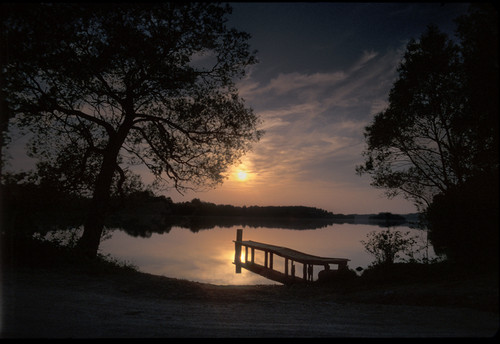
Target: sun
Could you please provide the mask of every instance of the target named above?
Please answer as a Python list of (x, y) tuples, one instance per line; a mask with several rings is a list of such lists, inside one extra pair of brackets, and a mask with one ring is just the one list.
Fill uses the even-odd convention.
[(247, 180), (248, 176), (247, 172), (243, 171), (239, 171), (238, 173), (237, 171), (237, 178), (239, 181), (243, 181)]

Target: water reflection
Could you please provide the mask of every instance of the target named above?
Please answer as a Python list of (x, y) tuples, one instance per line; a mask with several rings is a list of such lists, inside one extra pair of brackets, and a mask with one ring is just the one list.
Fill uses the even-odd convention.
[[(287, 247), (306, 253), (319, 256), (350, 259), (349, 268), (353, 269), (359, 266), (365, 268), (375, 259), (364, 248), (360, 241), (365, 240), (368, 233), (375, 230), (383, 230), (382, 227), (366, 224), (331, 224), (314, 230), (302, 230), (279, 228), (236, 226), (216, 226), (212, 229), (194, 232), (182, 227), (173, 227), (166, 233), (152, 233), (147, 237), (134, 237), (121, 230), (112, 231), (110, 238), (101, 243), (100, 252), (109, 255), (137, 266), (140, 271), (170, 277), (221, 285), (239, 285), (278, 284), (244, 269), (241, 274), (235, 274), (234, 257), (234, 242), (238, 228), (243, 228), (243, 240), (249, 240)], [(424, 245), (427, 232), (406, 227), (394, 227), (394, 230), (410, 231), (412, 235), (418, 235)], [(277, 270), (283, 264), (277, 256), (274, 263)], [(427, 252), (429, 258), (436, 257), (431, 246)], [(263, 257), (256, 256), (256, 262), (263, 261)], [(314, 271), (315, 276), (320, 271)]]
[(119, 228), (133, 236), (149, 237), (154, 233), (168, 233), (175, 227), (181, 227), (189, 229), (193, 232), (197, 232), (202, 230), (213, 229), (217, 227), (230, 228), (235, 226), (257, 228), (264, 227), (271, 228), (292, 229), (305, 230), (323, 228), (336, 224), (368, 224), (381, 227), (408, 226), (418, 222), (418, 217), (415, 215), (409, 215), (408, 217), (380, 218), (379, 215), (375, 216), (363, 215), (337, 215), (332, 218), (307, 218), (301, 217), (297, 218), (275, 217), (211, 216), (176, 216), (154, 217), (150, 216), (140, 217), (134, 221), (126, 218), (113, 218), (108, 226)]

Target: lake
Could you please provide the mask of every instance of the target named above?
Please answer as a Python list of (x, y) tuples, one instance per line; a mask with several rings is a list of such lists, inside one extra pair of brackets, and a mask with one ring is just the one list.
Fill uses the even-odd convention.
[[(239, 274), (235, 273), (234, 256), (234, 245), (237, 229), (243, 229), (243, 240), (251, 240), (290, 248), (313, 255), (324, 257), (345, 258), (350, 259), (348, 266), (351, 270), (359, 267), (366, 268), (376, 259), (365, 250), (361, 240), (367, 241), (368, 232), (386, 230), (386, 228), (368, 224), (341, 223), (343, 224), (332, 224), (316, 229), (292, 229), (277, 227), (233, 226), (215, 227), (194, 232), (186, 228), (173, 226), (167, 233), (150, 233), (145, 237), (130, 235), (121, 230), (113, 230), (108, 234), (109, 238), (102, 241), (100, 247), (100, 253), (107, 255), (137, 267), (139, 271), (164, 276), (219, 285), (252, 285), (279, 284), (244, 269)], [(405, 232), (410, 231), (412, 236), (418, 236), (421, 244), (425, 246), (428, 232), (403, 226), (397, 226), (390, 229)], [(275, 270), (284, 271), (284, 259), (275, 255), (274, 266)], [(431, 259), (436, 256), (432, 247), (428, 247), (422, 254)], [(256, 263), (263, 264), (264, 254), (260, 251), (256, 251)], [(314, 271), (316, 280), (318, 271)]]

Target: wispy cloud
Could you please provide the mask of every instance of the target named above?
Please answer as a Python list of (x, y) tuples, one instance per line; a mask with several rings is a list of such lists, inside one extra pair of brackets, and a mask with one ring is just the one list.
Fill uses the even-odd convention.
[(251, 158), (255, 171), (260, 172), (261, 181), (270, 184), (292, 179), (312, 178), (315, 173), (322, 179), (328, 180), (328, 175), (335, 175), (335, 168), (345, 168), (346, 163), (354, 176), (354, 163), (360, 160), (363, 146), (363, 130), (375, 112), (383, 109), (388, 91), (394, 78), (395, 69), (399, 56), (399, 51), (390, 51), (384, 54), (373, 51), (364, 51), (347, 70), (327, 73), (302, 74), (297, 72), (277, 75), (264, 85), (250, 78), (240, 89), (243, 96), (264, 120), (263, 129), (267, 130), (264, 139), (256, 145)]
[(249, 68), (246, 78), (237, 85), (241, 95), (263, 120), (262, 129), (266, 130), (265, 136), (243, 160), (242, 166), (250, 171), (253, 177), (244, 183), (232, 180), (210, 195), (212, 201), (227, 199), (240, 204), (289, 204), (316, 205), (336, 211), (352, 211), (372, 209), (383, 211), (407, 208), (400, 199), (386, 209), (387, 202), (381, 191), (373, 188), (368, 177), (360, 178), (355, 172), (355, 166), (362, 163), (362, 152), (365, 146), (363, 131), (375, 115), (387, 107), (389, 92), (397, 75), (396, 71), (410, 38), (417, 38), (431, 22), (451, 30), (453, 18), (466, 11), (468, 5), (410, 4), (276, 4), (258, 5), (238, 3), (232, 17), (235, 26), (252, 33), (252, 43), (259, 52), (260, 63)]
[(304, 74), (296, 72), (293, 73), (280, 74), (269, 82), (266, 86), (254, 89), (254, 95), (262, 95), (264, 94), (281, 96), (291, 92), (293, 93), (306, 90), (312, 88), (330, 87), (345, 79), (348, 76), (343, 72), (324, 73)]
[(367, 63), (378, 55), (378, 53), (374, 51), (364, 51), (363, 54), (359, 60), (355, 63), (353, 67), (351, 67), (350, 72), (353, 72), (358, 70), (365, 66)]

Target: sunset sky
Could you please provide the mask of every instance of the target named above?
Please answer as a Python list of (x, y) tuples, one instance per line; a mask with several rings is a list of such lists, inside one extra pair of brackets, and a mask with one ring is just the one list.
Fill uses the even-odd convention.
[[(374, 115), (386, 107), (388, 94), (397, 75), (396, 68), (410, 38), (419, 38), (431, 22), (452, 36), (455, 26), (452, 20), (467, 11), (467, 4), (411, 3), (235, 3), (229, 24), (252, 35), (251, 44), (258, 52), (259, 63), (250, 70), (247, 78), (239, 84), (240, 94), (263, 120), (264, 137), (231, 173), (228, 180), (219, 188), (209, 192), (188, 193), (183, 198), (174, 192), (169, 195), (176, 201), (188, 201), (195, 197), (205, 201), (220, 204), (247, 205), (301, 205), (318, 207), (336, 213), (376, 213), (386, 211), (394, 213), (408, 213), (416, 210), (413, 204), (401, 198), (387, 200), (382, 190), (371, 188), (369, 176), (360, 177), (355, 172), (355, 166), (361, 164), (364, 145), (363, 129), (370, 123)], [(245, 181), (238, 178), (239, 172), (247, 173)]]
[[(413, 204), (401, 198), (388, 200), (382, 191), (371, 186), (369, 176), (358, 177), (354, 168), (363, 162), (362, 153), (364, 146), (363, 130), (372, 120), (374, 115), (386, 107), (388, 94), (397, 75), (396, 70), (410, 38), (419, 38), (429, 24), (434, 24), (451, 36), (455, 28), (453, 19), (466, 12), (468, 5), (464, 3), (306, 3), (261, 3), (243, 2), (232, 4), (233, 13), (229, 18), (229, 25), (253, 35), (250, 42), (260, 62), (249, 69), (247, 77), (238, 83), (240, 94), (246, 102), (263, 121), (264, 136), (242, 160), (230, 170), (228, 178), (223, 185), (213, 190), (180, 194), (175, 191), (165, 192), (176, 202), (190, 201), (195, 197), (207, 202), (240, 206), (293, 205), (313, 206), (337, 213), (375, 213), (387, 211), (401, 214), (415, 212)], [(152, 179), (145, 175), (143, 179), (147, 182)]]

